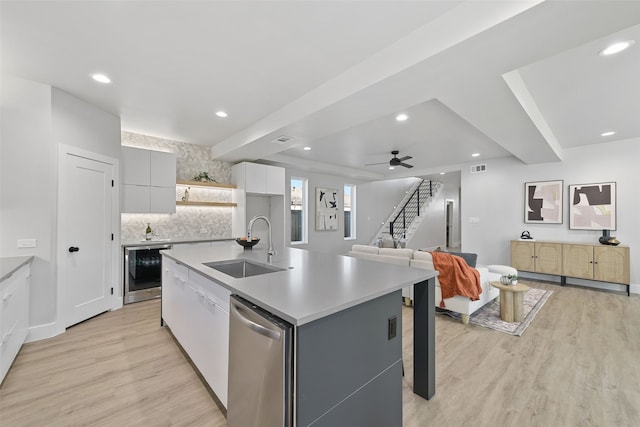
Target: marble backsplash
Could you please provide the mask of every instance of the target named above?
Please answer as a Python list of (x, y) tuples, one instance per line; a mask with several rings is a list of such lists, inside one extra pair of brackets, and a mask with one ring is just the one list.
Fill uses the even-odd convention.
[[(157, 238), (186, 239), (205, 239), (230, 238), (232, 233), (232, 207), (176, 206), (176, 214), (155, 214), (135, 213), (121, 214), (121, 242), (133, 242), (143, 239), (148, 222)], [(176, 180), (191, 180), (201, 172), (207, 172), (209, 176), (219, 183), (229, 183), (231, 179), (231, 164), (211, 159), (210, 147), (169, 140), (122, 131), (122, 145), (152, 150), (176, 153)], [(231, 201), (231, 190), (203, 189), (192, 186), (189, 190), (190, 200), (195, 201), (202, 200)], [(176, 191), (176, 200), (180, 200), (187, 186), (177, 186)]]

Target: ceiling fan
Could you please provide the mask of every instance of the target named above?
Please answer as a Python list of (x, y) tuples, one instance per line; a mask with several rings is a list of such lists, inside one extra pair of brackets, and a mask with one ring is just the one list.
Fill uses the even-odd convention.
[[(399, 153), (398, 149), (393, 151), (390, 153), (394, 156), (388, 161), (388, 163), (390, 167), (401, 166), (408, 168), (412, 168), (414, 166), (403, 162), (405, 161), (413, 158), (410, 156), (405, 156), (401, 158), (396, 157)], [(378, 165), (382, 164), (386, 164), (387, 162), (380, 162), (382, 163), (377, 163), (365, 164), (365, 166)]]

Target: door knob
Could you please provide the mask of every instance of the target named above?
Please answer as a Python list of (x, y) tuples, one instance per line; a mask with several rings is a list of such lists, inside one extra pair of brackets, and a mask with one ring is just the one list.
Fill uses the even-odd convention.
[(77, 247), (70, 246), (68, 250), (71, 253), (80, 251), (79, 250), (79, 248)]

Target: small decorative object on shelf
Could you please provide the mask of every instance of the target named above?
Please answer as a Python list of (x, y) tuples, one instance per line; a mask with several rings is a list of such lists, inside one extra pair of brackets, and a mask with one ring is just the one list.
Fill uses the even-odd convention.
[(615, 236), (610, 236), (610, 230), (602, 230), (602, 235), (599, 239), (599, 242), (604, 245), (609, 245), (616, 246), (620, 244), (621, 242), (617, 240)]
[(194, 181), (205, 182), (217, 182), (216, 180), (210, 177), (209, 178), (208, 172), (204, 171), (202, 172), (201, 172), (193, 178)]
[(189, 191), (190, 187), (187, 187), (187, 189), (185, 189), (184, 194), (181, 200), (184, 202), (188, 202), (189, 200)]
[(147, 240), (151, 240), (152, 238), (152, 230), (150, 226), (150, 223), (147, 223), (147, 226), (145, 232), (145, 239)]

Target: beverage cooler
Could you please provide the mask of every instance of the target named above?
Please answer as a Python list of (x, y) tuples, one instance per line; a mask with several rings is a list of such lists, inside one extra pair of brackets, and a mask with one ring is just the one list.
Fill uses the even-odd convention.
[(161, 297), (162, 268), (162, 258), (160, 251), (166, 249), (170, 249), (171, 245), (165, 244), (155, 246), (151, 245), (131, 247), (125, 247), (124, 252), (124, 304), (126, 304)]

